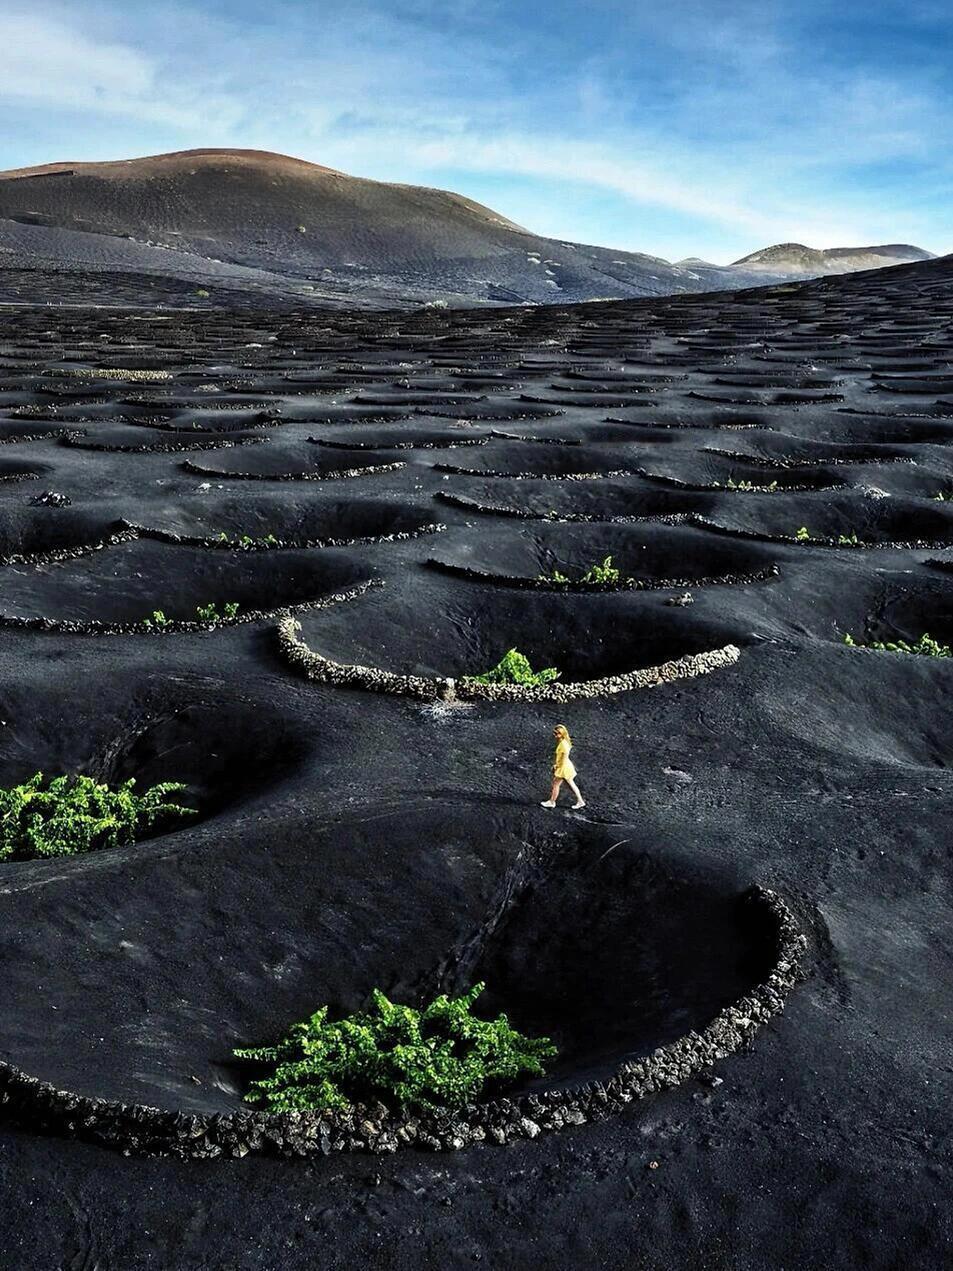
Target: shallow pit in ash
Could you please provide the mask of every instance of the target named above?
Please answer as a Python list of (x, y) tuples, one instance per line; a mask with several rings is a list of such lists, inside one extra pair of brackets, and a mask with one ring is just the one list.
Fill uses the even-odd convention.
[(469, 477), (458, 479), (442, 493), (465, 501), (464, 509), (495, 511), (501, 515), (537, 519), (573, 519), (609, 521), (627, 518), (652, 518), (692, 512), (705, 512), (715, 505), (715, 497), (709, 493), (666, 489), (636, 477), (628, 477), (592, 482), (563, 483), (543, 480), (483, 479)]
[(194, 474), (212, 479), (240, 479), (244, 477), (266, 481), (283, 478), (312, 479), (333, 476), (336, 472), (379, 465), (392, 461), (394, 455), (389, 452), (373, 452), (354, 450), (325, 449), (306, 443), (277, 443), (270, 440), (264, 445), (245, 446), (219, 452), (206, 458), (200, 456), (186, 469)]
[(440, 987), (456, 992), (479, 980), (488, 984), (478, 1011), (505, 1011), (524, 1032), (551, 1037), (560, 1051), (546, 1077), (532, 1081), (533, 1088), (559, 1087), (607, 1077), (623, 1060), (640, 1057), (692, 1030), (702, 1029), (718, 1011), (746, 993), (769, 972), (773, 942), (761, 918), (744, 909), (736, 883), (673, 866), (645, 849), (638, 837), (591, 830), (564, 847), (547, 846), (542, 852), (526, 852), (511, 868), (483, 925), (449, 960)]
[(727, 528), (776, 536), (795, 537), (802, 528), (808, 530), (810, 537), (835, 539), (857, 537), (859, 544), (923, 543), (953, 544), (953, 509), (950, 504), (867, 493), (859, 489), (834, 495), (822, 500), (806, 494), (756, 500), (738, 496), (726, 497), (710, 518), (719, 525)]
[(252, 611), (270, 612), (276, 609), (315, 602), (328, 594), (355, 585), (368, 577), (369, 571), (342, 552), (288, 551), (274, 557), (261, 553), (243, 553), (237, 556), (196, 546), (176, 545), (143, 539), (116, 545), (92, 554), (51, 564), (6, 567), (0, 617), (111, 625), (140, 623), (158, 609), (170, 620), (195, 621), (197, 608), (214, 603), (221, 614), (228, 603), (239, 604), (239, 617)]
[(745, 629), (693, 615), (693, 610), (668, 607), (655, 593), (597, 594), (565, 594), (554, 591), (521, 592), (473, 582), (462, 586), (460, 581), (431, 569), (411, 589), (386, 586), (347, 603), (300, 616), (303, 640), (313, 651), (342, 664), (359, 664), (396, 673), (457, 678), (489, 671), (514, 645), (529, 658), (533, 668), (556, 667), (566, 683), (619, 675), (703, 651), (746, 642)]
[(773, 559), (763, 545), (722, 538), (689, 526), (600, 524), (574, 524), (492, 527), (477, 536), (448, 535), (432, 554), (437, 565), (454, 570), (474, 570), (504, 581), (551, 581), (555, 572), (574, 583), (581, 582), (588, 571), (611, 557), (611, 567), (620, 571), (619, 586), (633, 579), (648, 587), (710, 579), (732, 580), (770, 569)]
[[(69, 687), (69, 710), (61, 708), (67, 688), (62, 673), (53, 673), (48, 683), (7, 686), (0, 701), (5, 726), (0, 733), (0, 787), (20, 783), (41, 770), (47, 777), (81, 773), (114, 785), (134, 778), (138, 792), (166, 781), (182, 781), (188, 788), (176, 801), (196, 809), (200, 819), (255, 797), (283, 773), (293, 771), (304, 750), (303, 732), (266, 701), (247, 698), (204, 677), (147, 675), (123, 683), (95, 677)], [(195, 817), (165, 826), (169, 832), (198, 824)]]
[(141, 515), (145, 527), (189, 538), (216, 540), (223, 534), (232, 542), (250, 538), (260, 543), (271, 537), (287, 544), (305, 546), (328, 541), (344, 542), (418, 533), (438, 523), (437, 518), (427, 511), (396, 499), (328, 496), (316, 489), (301, 494), (294, 488), (279, 494), (264, 493), (240, 497), (215, 491), (168, 500)]
[[(436, 802), (423, 822), (412, 810), (323, 829), (310, 822), (306, 807), (286, 807), (253, 837), (245, 821), (230, 818), (214, 836), (203, 825), (136, 846), (58, 862), (28, 862), (6, 867), (2, 909), (7, 970), (0, 991), (6, 1024), (0, 1054), (28, 1072), (81, 1093), (182, 1110), (213, 1112), (240, 1108), (250, 1071), (231, 1057), (233, 1046), (271, 1042), (324, 1003), (336, 1014), (363, 1009), (376, 985), (395, 1000), (420, 1005), (438, 991), (459, 991), (486, 979), (477, 1014), (505, 1012), (522, 1032), (553, 1037), (560, 1050), (549, 1074), (529, 1086), (567, 1086), (609, 1074), (624, 1058), (642, 1056), (707, 1022), (766, 975), (773, 953), (771, 933), (738, 902), (744, 888), (736, 879), (657, 858), (636, 832), (584, 827), (570, 838), (542, 827), (530, 844), (500, 817), (475, 834), (454, 811)], [(333, 761), (334, 744), (320, 734), (310, 740), (314, 760)]]
[(35, 507), (22, 503), (7, 502), (0, 505), (0, 559), (71, 550), (98, 544), (121, 529), (121, 524), (97, 511), (71, 508)]
[(634, 457), (624, 454), (621, 449), (551, 445), (546, 445), (530, 442), (495, 440), (486, 446), (463, 454), (438, 465), (440, 471), (456, 467), (478, 474), (512, 476), (535, 476), (554, 481), (592, 476), (596, 478), (609, 476), (614, 472), (634, 470), (637, 465)]
[(647, 478), (703, 490), (723, 490), (735, 493), (765, 493), (807, 490), (825, 491), (846, 485), (845, 476), (835, 467), (829, 468), (810, 466), (770, 467), (751, 461), (745, 454), (699, 449), (695, 450), (671, 450), (646, 457), (639, 467)]

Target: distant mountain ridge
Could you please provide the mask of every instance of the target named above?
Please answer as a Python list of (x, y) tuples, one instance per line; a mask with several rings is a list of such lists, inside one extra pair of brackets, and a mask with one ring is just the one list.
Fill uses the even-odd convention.
[(849, 272), (933, 259), (933, 254), (913, 245), (901, 244), (823, 249), (814, 249), (800, 243), (784, 243), (771, 246), (752, 253), (732, 263), (731, 268), (789, 274), (806, 277)]
[(472, 199), (449, 191), (363, 179), (299, 159), (259, 150), (189, 150), (117, 162), (49, 164), (0, 172), (0, 266), (77, 271), (141, 273), (261, 293), (283, 302), (356, 305), (538, 303), (624, 298), (736, 288), (929, 257), (917, 248), (859, 248), (820, 252), (795, 244), (780, 244), (725, 267), (694, 259), (673, 264), (658, 257), (541, 237)]

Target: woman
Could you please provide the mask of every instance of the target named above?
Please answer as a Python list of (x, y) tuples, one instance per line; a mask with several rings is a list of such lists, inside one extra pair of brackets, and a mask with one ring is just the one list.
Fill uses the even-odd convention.
[(586, 804), (575, 782), (576, 769), (569, 757), (572, 746), (571, 738), (565, 725), (560, 724), (555, 727), (556, 748), (553, 766), (553, 777), (550, 798), (540, 805), (546, 808), (555, 808), (562, 782), (565, 780), (576, 798), (576, 802), (573, 806), (574, 810), (584, 808)]

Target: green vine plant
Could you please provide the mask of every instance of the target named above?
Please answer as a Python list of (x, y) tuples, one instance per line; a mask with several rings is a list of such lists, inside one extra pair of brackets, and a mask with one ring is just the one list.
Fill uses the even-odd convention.
[(196, 617), (199, 622), (212, 624), (233, 619), (239, 614), (240, 605), (236, 602), (228, 602), (223, 605), (223, 610), (220, 614), (214, 601), (206, 605), (196, 607)]
[[(612, 555), (605, 557), (601, 563), (592, 564), (575, 582), (587, 584), (615, 585), (621, 582), (621, 571), (612, 565)], [(555, 569), (549, 574), (540, 574), (537, 581), (568, 586), (573, 580)]]
[(844, 643), (851, 647), (942, 658), (953, 658), (953, 650), (951, 646), (942, 644), (925, 632), (914, 644), (901, 640), (886, 642), (877, 641), (863, 642), (856, 640), (848, 633), (844, 637)]
[(172, 620), (167, 617), (162, 610), (155, 610), (150, 617), (143, 620), (143, 626), (148, 630), (161, 629), (169, 626)]
[(464, 677), (465, 681), (487, 684), (499, 684), (522, 685), (539, 687), (560, 679), (561, 672), (552, 666), (534, 672), (527, 657), (515, 648), (511, 648), (504, 654), (499, 663), (488, 671), (477, 675)]
[(436, 1110), (457, 1108), (476, 1099), (490, 1082), (496, 1087), (514, 1082), (523, 1075), (541, 1076), (558, 1051), (548, 1038), (528, 1038), (511, 1027), (505, 1014), (488, 1021), (472, 1015), (472, 1005), (485, 987), (481, 982), (459, 997), (440, 995), (422, 1010), (391, 1002), (380, 990), (374, 989), (370, 1009), (336, 1021), (328, 1019), (328, 1006), (320, 1008), (306, 1022), (295, 1024), (275, 1046), (234, 1050), (235, 1057), (268, 1066), (268, 1074), (252, 1083), (244, 1098), (276, 1112), (348, 1108), (357, 1102), (381, 1101), (409, 1110)]
[[(731, 490), (746, 492), (777, 492), (779, 488), (779, 482), (775, 480), (768, 484), (757, 484), (745, 479), (735, 481), (730, 475), (724, 488)], [(716, 487), (720, 483), (715, 483)]]
[(230, 536), (226, 531), (220, 531), (215, 540), (233, 547), (245, 550), (260, 547), (270, 547), (277, 546), (279, 541), (275, 535), (269, 534), (262, 537), (256, 537), (246, 534)]
[(114, 788), (85, 775), (64, 775), (47, 780), (40, 771), (25, 783), (0, 790), (0, 860), (18, 860), (80, 854), (101, 849), (130, 845), (164, 821), (198, 814), (196, 810), (176, 804), (168, 798), (186, 789), (183, 783), (167, 782), (152, 786), (141, 796), (134, 793), (135, 779), (130, 779)]
[[(228, 602), (224, 604), (220, 613), (215, 601), (204, 605), (196, 606), (194, 621), (203, 624), (216, 624), (233, 619), (238, 616), (240, 609), (239, 602)], [(142, 624), (143, 628), (150, 631), (163, 629), (168, 627), (175, 621), (170, 618), (161, 610), (155, 610), (150, 617), (143, 620)]]
[[(849, 534), (838, 534), (836, 541), (837, 546), (844, 547), (859, 547), (864, 545), (864, 540), (861, 540), (854, 531)], [(816, 541), (808, 528), (802, 526), (797, 531), (794, 537), (797, 542), (806, 543)]]

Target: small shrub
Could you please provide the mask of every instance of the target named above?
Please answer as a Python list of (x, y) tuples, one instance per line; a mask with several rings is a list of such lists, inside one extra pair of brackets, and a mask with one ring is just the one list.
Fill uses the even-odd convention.
[(934, 501), (953, 501), (953, 491), (940, 491), (932, 497)]
[(859, 539), (855, 531), (848, 535), (842, 534), (838, 536), (837, 541), (838, 546), (852, 547), (862, 545), (862, 540)]
[(543, 1075), (545, 1062), (555, 1057), (556, 1049), (547, 1038), (528, 1038), (512, 1028), (504, 1014), (491, 1021), (472, 1016), (471, 1007), (485, 986), (479, 983), (460, 997), (438, 996), (423, 1010), (396, 1004), (375, 988), (370, 1009), (338, 1021), (327, 1020), (328, 1007), (321, 1007), (308, 1021), (294, 1025), (276, 1046), (234, 1051), (237, 1058), (268, 1064), (274, 1071), (252, 1084), (245, 1099), (274, 1111), (345, 1108), (356, 1102), (382, 1099), (408, 1109), (434, 1110), (458, 1107), (476, 1098), (487, 1083), (511, 1082), (524, 1074)]
[[(611, 585), (620, 583), (621, 575), (620, 571), (612, 565), (612, 555), (605, 557), (601, 563), (590, 566), (577, 580), (582, 583)], [(568, 585), (573, 581), (569, 577), (554, 569), (550, 574), (542, 574), (538, 576), (538, 581), (563, 585)]]
[(231, 536), (224, 531), (220, 531), (215, 540), (237, 548), (248, 549), (260, 546), (275, 546), (279, 541), (275, 535), (269, 534), (257, 538), (246, 533), (239, 536)]
[(223, 611), (219, 613), (216, 603), (212, 602), (205, 605), (196, 607), (196, 618), (200, 623), (214, 624), (237, 617), (240, 607), (237, 602), (228, 602), (224, 604)]
[(807, 542), (811, 541), (811, 533), (807, 527), (800, 527), (797, 531), (795, 537), (797, 542)]
[(206, 289), (198, 289), (195, 293), (196, 297), (201, 298), (209, 298), (211, 293)]
[(585, 583), (614, 584), (620, 582), (620, 571), (612, 565), (612, 555), (605, 557), (601, 564), (593, 564), (583, 575), (581, 581)]
[(849, 633), (844, 635), (844, 643), (851, 647), (861, 648), (898, 653), (945, 658), (953, 658), (953, 647), (941, 644), (927, 633), (923, 634), (914, 645), (902, 639), (890, 642), (872, 641), (865, 643), (855, 640)]
[(497, 665), (484, 673), (464, 678), (473, 682), (488, 684), (507, 684), (541, 686), (558, 679), (562, 673), (555, 668), (545, 668), (534, 672), (527, 657), (515, 648), (510, 648)]
[(776, 492), (778, 489), (778, 481), (776, 480), (768, 484), (760, 485), (744, 479), (736, 482), (730, 475), (726, 484), (726, 488), (732, 490), (750, 492)]
[(143, 626), (147, 629), (160, 629), (170, 625), (171, 621), (161, 610), (154, 610), (150, 618), (146, 618), (143, 622)]
[(168, 797), (185, 789), (183, 783), (163, 783), (152, 787), (141, 796), (134, 793), (135, 779), (130, 779), (114, 789), (87, 776), (60, 776), (47, 781), (39, 771), (24, 784), (0, 790), (0, 860), (40, 858), (83, 853), (99, 849), (129, 845), (161, 820), (195, 814), (195, 810), (170, 802)]

